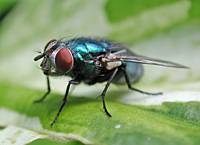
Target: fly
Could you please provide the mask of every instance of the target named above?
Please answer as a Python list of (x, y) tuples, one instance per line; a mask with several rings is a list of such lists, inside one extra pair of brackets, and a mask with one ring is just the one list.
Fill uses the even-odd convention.
[(34, 60), (36, 61), (42, 58), (44, 58), (40, 65), (41, 69), (46, 76), (47, 80), (48, 91), (44, 95), (43, 97), (35, 102), (40, 102), (45, 99), (50, 92), (51, 91), (50, 87), (49, 76), (69, 76), (73, 79), (68, 82), (68, 83), (64, 97), (63, 102), (55, 118), (51, 124), (53, 126), (62, 110), (66, 102), (69, 91), (72, 84), (76, 85), (83, 82), (89, 85), (92, 85), (96, 83), (107, 82), (106, 86), (100, 96), (101, 96), (105, 113), (110, 117), (112, 117), (108, 111), (106, 107), (104, 98), (108, 88), (111, 83), (120, 84), (127, 84), (128, 88), (134, 91), (149, 95), (158, 95), (162, 94), (161, 92), (157, 93), (150, 93), (133, 88), (131, 84), (138, 82), (143, 75), (143, 68), (142, 64), (148, 64), (179, 68), (188, 68), (184, 66), (176, 63), (136, 55), (123, 46), (117, 43), (110, 42), (106, 40), (101, 39), (81, 38), (76, 38), (66, 41), (56, 40), (52, 40), (47, 43), (44, 49), (44, 52), (35, 57)]

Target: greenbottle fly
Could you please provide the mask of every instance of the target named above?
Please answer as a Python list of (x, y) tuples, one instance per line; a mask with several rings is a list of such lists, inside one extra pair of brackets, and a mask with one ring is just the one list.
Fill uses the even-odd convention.
[(102, 82), (107, 82), (104, 89), (100, 95), (102, 99), (104, 109), (106, 114), (110, 117), (112, 117), (108, 111), (106, 107), (104, 98), (108, 88), (111, 83), (120, 84), (127, 84), (128, 88), (134, 91), (149, 95), (157, 95), (162, 94), (161, 92), (157, 93), (148, 93), (132, 87), (132, 84), (140, 80), (143, 74), (143, 68), (142, 64), (148, 64), (179, 68), (188, 68), (184, 66), (172, 62), (154, 59), (137, 55), (130, 51), (122, 45), (117, 43), (108, 41), (103, 39), (79, 38), (75, 38), (67, 41), (57, 40), (52, 40), (47, 43), (44, 49), (44, 52), (35, 57), (34, 60), (36, 61), (43, 58), (40, 66), (47, 79), (48, 90), (40, 100), (34, 102), (40, 102), (45, 99), (50, 92), (51, 91), (50, 87), (49, 76), (70, 76), (72, 79), (68, 83), (62, 104), (55, 118), (51, 124), (53, 126), (62, 110), (66, 102), (69, 91), (72, 84), (76, 85), (82, 82), (91, 85)]

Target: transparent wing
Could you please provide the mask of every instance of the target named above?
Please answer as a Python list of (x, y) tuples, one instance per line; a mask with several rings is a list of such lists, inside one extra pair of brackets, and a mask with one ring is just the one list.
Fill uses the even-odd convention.
[(173, 62), (167, 61), (156, 59), (146, 57), (142, 56), (119, 56), (115, 55), (113, 56), (108, 56), (106, 59), (107, 62), (119, 61), (126, 62), (130, 62), (139, 63), (146, 64), (157, 65), (169, 67), (184, 68), (189, 68), (187, 67)]

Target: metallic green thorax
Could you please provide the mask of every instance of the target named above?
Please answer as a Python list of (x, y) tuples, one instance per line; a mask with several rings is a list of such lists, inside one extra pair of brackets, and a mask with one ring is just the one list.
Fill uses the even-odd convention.
[(74, 71), (78, 73), (82, 78), (80, 79), (87, 79), (89, 80), (97, 75), (94, 71), (95, 71), (94, 61), (94, 57), (96, 57), (101, 54), (105, 54), (109, 51), (106, 50), (110, 48), (107, 47), (109, 44), (103, 41), (102, 42), (93, 40), (89, 40), (89, 42), (87, 38), (87, 42), (84, 38), (78, 38), (80, 39), (75, 39), (68, 41), (67, 40), (66, 46), (71, 52), (73, 55), (74, 63), (72, 71)]
[[(107, 70), (104, 68), (99, 69), (101, 70), (97, 70), (100, 68), (96, 68), (94, 64), (95, 58), (98, 58), (98, 56), (103, 55), (105, 56), (107, 53), (112, 52), (112, 53), (118, 51), (120, 47), (116, 48), (114, 44), (103, 40), (99, 40), (86, 38), (79, 38), (77, 39), (73, 39), (66, 42), (65, 41), (66, 48), (68, 48), (71, 52), (73, 56), (74, 62), (73, 67), (71, 71), (72, 72), (67, 75), (69, 75), (76, 78), (77, 76), (86, 83), (91, 84), (98, 82), (102, 82), (108, 79), (105, 78), (109, 78), (111, 73), (114, 71), (112, 70)], [(143, 70), (141, 64), (131, 63), (124, 62), (124, 64), (131, 65), (131, 71), (127, 72), (130, 78), (135, 80), (131, 81), (133, 83), (139, 80), (143, 74)], [(115, 83), (121, 83), (125, 83), (124, 76), (122, 79), (122, 72), (118, 73), (113, 81)], [(122, 48), (120, 48), (120, 49), (124, 49)], [(104, 74), (104, 76), (101, 75)], [(121, 78), (120, 82), (119, 81)]]

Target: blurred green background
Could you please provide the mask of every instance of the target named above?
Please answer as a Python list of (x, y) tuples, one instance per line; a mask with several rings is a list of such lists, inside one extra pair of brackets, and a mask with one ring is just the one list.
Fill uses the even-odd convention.
[[(176, 83), (185, 82), (196, 82), (200, 80), (198, 73), (199, 68), (198, 61), (198, 55), (200, 51), (199, 47), (200, 43), (199, 36), (199, 17), (200, 13), (198, 0), (165, 0), (161, 1), (157, 0), (150, 1), (144, 0), (140, 1), (122, 0), (115, 1), (113, 0), (88, 0), (82, 1), (76, 0), (72, 1), (68, 0), (61, 0), (57, 1), (51, 0), (45, 0), (41, 1), (33, 0), (28, 1), (24, 0), (13, 0), (5, 1), (1, 1), (0, 48), (0, 67), (2, 70), (0, 80), (25, 85), (36, 88), (45, 89), (45, 83), (36, 83), (44, 78), (41, 74), (40, 70), (35, 67), (39, 65), (39, 62), (33, 62), (33, 58), (38, 54), (34, 51), (43, 51), (43, 48), (48, 41), (52, 39), (57, 39), (65, 37), (70, 38), (82, 36), (97, 37), (102, 37), (128, 45), (131, 50), (141, 55), (168, 60), (183, 64), (192, 68), (194, 72), (188, 71), (184, 71), (176, 69), (170, 69), (162, 67), (153, 67), (145, 66), (147, 76), (144, 77), (145, 82), (156, 84), (170, 82)], [(66, 84), (61, 82), (58, 83), (54, 82), (56, 90)]]
[[(52, 39), (57, 39), (65, 37), (70, 38), (82, 36), (98, 37), (102, 37), (122, 43), (126, 44), (130, 49), (139, 54), (151, 57), (177, 62), (190, 67), (192, 71), (177, 70), (169, 68), (156, 67), (156, 72), (154, 67), (150, 66), (145, 66), (146, 74), (143, 80), (139, 85), (145, 88), (157, 88), (158, 86), (163, 89), (176, 90), (200, 91), (200, 77), (199, 73), (200, 67), (199, 63), (200, 45), (200, 0), (142, 0), (81, 0), (27, 0), (0, 0), (0, 68), (1, 72), (0, 79), (0, 83), (9, 83), (45, 90), (46, 86), (45, 78), (38, 68), (39, 62), (34, 62), (33, 58), (38, 54), (34, 51), (43, 51), (43, 48), (48, 41)], [(68, 79), (62, 80), (52, 79), (52, 87), (55, 91), (63, 93)], [(73, 93), (78, 94), (85, 92), (89, 92), (92, 88), (87, 89), (87, 86), (82, 86), (82, 89)], [(40, 140), (32, 142), (39, 145)], [(74, 141), (72, 144), (81, 144)], [(122, 102), (129, 103), (127, 100)], [(97, 88), (94, 92), (99, 91)], [(47, 142), (42, 140), (42, 143)]]

